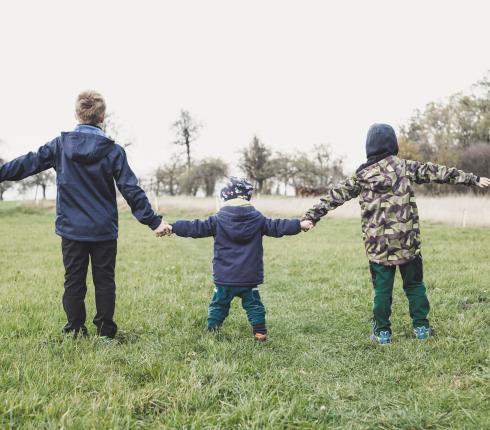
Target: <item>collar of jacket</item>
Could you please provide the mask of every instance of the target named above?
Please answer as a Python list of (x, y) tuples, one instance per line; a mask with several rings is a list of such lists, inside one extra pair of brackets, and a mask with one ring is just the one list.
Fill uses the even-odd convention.
[(361, 165), (356, 171), (356, 173), (357, 173), (366, 168), (374, 164), (375, 164), (383, 159), (393, 155), (394, 154), (387, 153), (387, 152), (382, 154), (374, 156), (368, 158), (366, 162)]
[(251, 205), (250, 201), (244, 199), (238, 198), (234, 198), (236, 199), (231, 199), (225, 202), (224, 205), (225, 206), (251, 206)]
[(78, 124), (73, 131), (78, 132), (92, 134), (100, 135), (101, 136), (106, 137), (106, 135), (103, 130), (99, 127), (95, 125), (87, 124)]

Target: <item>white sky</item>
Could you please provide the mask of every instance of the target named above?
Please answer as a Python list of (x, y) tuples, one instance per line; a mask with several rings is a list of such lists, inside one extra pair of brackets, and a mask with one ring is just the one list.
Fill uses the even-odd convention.
[(276, 150), (307, 149), (318, 143), (330, 143), (337, 154), (346, 155), (346, 166), (351, 169), (363, 161), (365, 133), (372, 122), (387, 122), (397, 126), (406, 121), (417, 108), (461, 90), (467, 90), (490, 69), (489, 42), (490, 1), (413, 1), (213, 0), (137, 1), (106, 0), (90, 1), (16, 1), (2, 2), (0, 6), (0, 137), (4, 142), (0, 154), (9, 159), (35, 148), (75, 125), (73, 113), (74, 98), (82, 90), (92, 88), (105, 94), (109, 111), (113, 111), (124, 126), (121, 134), (136, 138), (136, 146), (129, 150), (130, 161), (139, 176), (147, 175), (178, 148), (170, 144), (172, 137), (169, 127), (182, 107), (191, 111), (205, 126), (194, 150), (198, 156), (221, 156), (236, 165), (237, 150), (247, 144), (255, 133)]

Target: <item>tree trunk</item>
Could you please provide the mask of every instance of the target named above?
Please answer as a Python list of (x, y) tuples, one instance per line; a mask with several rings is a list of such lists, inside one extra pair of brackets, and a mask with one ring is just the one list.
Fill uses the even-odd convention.
[(0, 190), (0, 201), (3, 201), (3, 195), (4, 191), (2, 190)]
[(190, 146), (190, 144), (189, 137), (187, 136), (186, 135), (185, 142), (187, 157), (187, 169), (189, 172), (191, 165)]
[(45, 184), (40, 185), (42, 186), (43, 200), (46, 200), (46, 191), (47, 185)]
[(175, 195), (174, 188), (174, 183), (173, 179), (170, 179), (169, 186), (169, 192), (171, 196), (174, 196)]
[(208, 197), (212, 197), (214, 193), (215, 187), (215, 183), (213, 180), (209, 179), (208, 182), (207, 180), (205, 185), (206, 191), (206, 196)]

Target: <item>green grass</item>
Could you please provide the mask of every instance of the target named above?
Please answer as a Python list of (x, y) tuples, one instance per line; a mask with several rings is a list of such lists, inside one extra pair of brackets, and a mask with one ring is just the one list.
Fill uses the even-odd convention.
[[(266, 239), (266, 281), (261, 291), (267, 311), (272, 344), (254, 344), (244, 312), (236, 301), (219, 340), (205, 335), (207, 307), (213, 288), (210, 276), (212, 241), (174, 238), (155, 239), (147, 228), (140, 225), (127, 214), (122, 214), (117, 273), (118, 291), (116, 317), (120, 330), (117, 344), (106, 346), (92, 337), (87, 340), (63, 340), (59, 332), (65, 320), (61, 302), (63, 275), (59, 238), (53, 233), (53, 214), (19, 211), (0, 205), (0, 428), (245, 428), (320, 428), (387, 429), (490, 428), (490, 334), (489, 255), (490, 231), (423, 224), (423, 252), (425, 260), (425, 277), (432, 306), (431, 319), (438, 336), (424, 343), (414, 341), (398, 274), (393, 315), (394, 343), (384, 348), (368, 341), (372, 288), (357, 221), (325, 221), (310, 233), (282, 239)], [(87, 301), (89, 317), (94, 314), (93, 287), (90, 280)]]

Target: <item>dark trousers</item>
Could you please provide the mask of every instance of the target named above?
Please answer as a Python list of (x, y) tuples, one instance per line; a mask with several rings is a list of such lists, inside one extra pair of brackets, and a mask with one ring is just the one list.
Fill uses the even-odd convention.
[(265, 321), (266, 310), (261, 300), (258, 287), (244, 287), (216, 285), (214, 291), (213, 297), (208, 309), (208, 330), (217, 329), (222, 325), (229, 313), (231, 302), (235, 297), (239, 297), (242, 302), (242, 306), (246, 312), (249, 321), (252, 327), (254, 333), (266, 334), (267, 332)]
[(63, 306), (66, 313), (68, 322), (63, 329), (64, 333), (86, 334), (88, 330), (85, 326), (86, 312), (84, 300), (87, 291), (86, 280), (90, 257), (91, 263), (93, 280), (95, 288), (96, 307), (97, 311), (93, 322), (97, 328), (97, 333), (101, 336), (115, 337), (117, 326), (113, 319), (115, 308), (115, 268), (117, 249), (117, 240), (98, 242), (80, 242), (62, 238), (62, 251), (65, 270), (65, 277), (63, 301)]
[[(408, 301), (410, 314), (414, 328), (424, 326), (429, 328), (429, 322), (427, 318), (430, 308), (429, 302), (426, 293), (426, 289), (423, 279), (423, 264), (421, 256), (417, 256), (415, 259), (405, 264), (398, 266), (403, 280), (403, 288)], [(374, 332), (377, 334), (382, 331), (387, 331), (391, 332), (391, 323), (390, 321), (394, 280), (397, 266), (385, 266), (370, 262), (370, 267), (374, 291), (373, 320)]]

